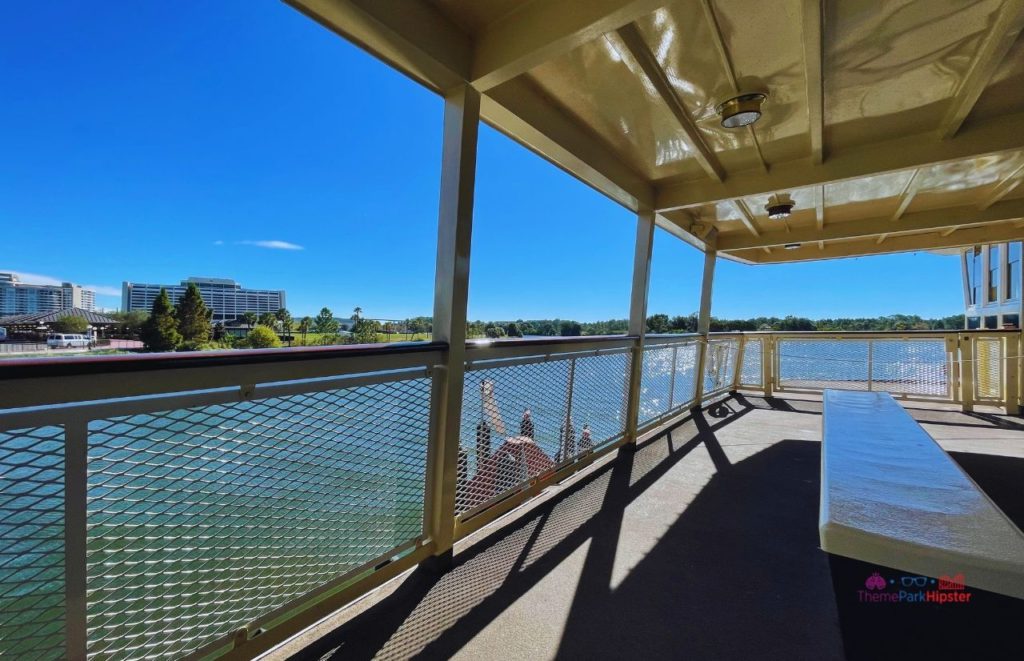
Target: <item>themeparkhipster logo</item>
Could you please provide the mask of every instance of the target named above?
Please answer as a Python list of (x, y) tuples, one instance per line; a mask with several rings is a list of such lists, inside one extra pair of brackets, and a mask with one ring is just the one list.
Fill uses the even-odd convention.
[(880, 571), (875, 571), (864, 581), (864, 588), (858, 590), (858, 601), (862, 603), (908, 603), (964, 604), (970, 602), (972, 593), (966, 590), (964, 573), (958, 573), (952, 576), (942, 575), (938, 579), (915, 575), (907, 575), (883, 576)]

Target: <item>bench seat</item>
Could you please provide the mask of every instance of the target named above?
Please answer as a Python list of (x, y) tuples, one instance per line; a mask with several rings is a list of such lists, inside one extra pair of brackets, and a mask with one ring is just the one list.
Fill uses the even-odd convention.
[(826, 390), (824, 397), (822, 463), (819, 529), (822, 550), (830, 553), (929, 577), (962, 575), (967, 585), (1024, 600), (1024, 535), (956, 463), (888, 393)]

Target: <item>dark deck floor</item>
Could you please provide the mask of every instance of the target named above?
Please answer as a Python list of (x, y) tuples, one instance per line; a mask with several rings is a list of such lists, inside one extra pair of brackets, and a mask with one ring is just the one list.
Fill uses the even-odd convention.
[[(500, 527), (493, 524), (458, 546), (453, 570), (438, 576), (420, 568), (328, 620), (273, 654), (278, 657), (346, 659), (387, 658), (546, 659), (679, 659), (840, 659), (845, 656), (828, 560), (818, 547), (817, 527), (819, 475), (820, 401), (736, 396), (693, 416), (672, 430), (544, 494), (542, 503), (510, 514)], [(909, 404), (910, 411), (1020, 526), (1024, 525), (1024, 426), (1019, 419), (988, 413), (967, 414)]]

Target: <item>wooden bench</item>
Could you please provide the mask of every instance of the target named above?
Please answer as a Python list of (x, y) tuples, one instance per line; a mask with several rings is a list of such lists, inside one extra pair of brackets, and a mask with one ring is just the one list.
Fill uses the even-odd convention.
[(962, 574), (966, 585), (1024, 600), (1024, 535), (957, 464), (888, 393), (829, 390), (824, 391), (823, 438), (819, 529), (821, 546), (826, 552), (918, 575), (937, 578)]

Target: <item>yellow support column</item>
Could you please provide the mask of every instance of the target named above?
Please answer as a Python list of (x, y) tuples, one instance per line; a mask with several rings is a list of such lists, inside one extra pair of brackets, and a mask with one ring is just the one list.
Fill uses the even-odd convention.
[(637, 437), (641, 380), (646, 329), (646, 317), (655, 222), (655, 213), (649, 210), (640, 210), (637, 215), (637, 229), (635, 243), (634, 261), (629, 324), (629, 334), (637, 336), (636, 343), (633, 348), (627, 384), (626, 439), (627, 444), (635, 444)]
[(433, 321), (433, 340), (449, 343), (445, 361), (433, 374), (430, 431), (427, 462), (427, 482), (424, 525), (443, 567), (450, 559), (453, 546), (461, 415), (465, 360), (466, 324), (478, 129), (479, 125), (480, 94), (469, 85), (463, 85), (445, 95), (441, 182)]

